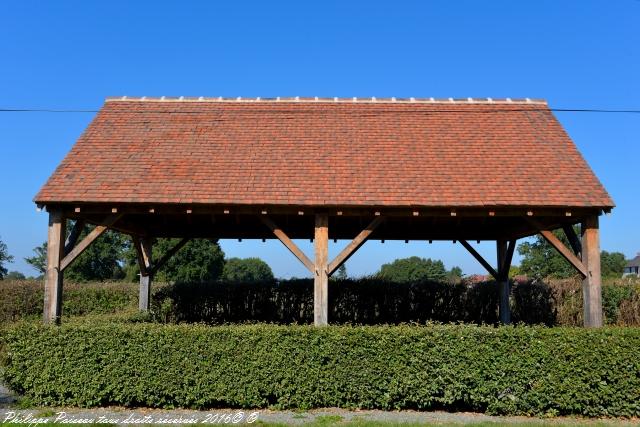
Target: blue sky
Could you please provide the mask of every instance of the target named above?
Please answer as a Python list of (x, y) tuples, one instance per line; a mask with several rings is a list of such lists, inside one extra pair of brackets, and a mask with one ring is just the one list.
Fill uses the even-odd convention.
[[(191, 1), (5, 1), (0, 2), (0, 108), (99, 108), (106, 96), (272, 96), (521, 97), (544, 98), (556, 108), (583, 108), (640, 109), (640, 0), (592, 1), (353, 1), (229, 2)], [(17, 260), (8, 269), (35, 274), (22, 259), (46, 238), (46, 213), (37, 213), (31, 199), (92, 118), (92, 114), (0, 113), (0, 236)], [(618, 205), (611, 215), (601, 219), (602, 249), (622, 252), (629, 257), (640, 251), (638, 174), (640, 115), (620, 114), (557, 113), (560, 120)], [(371, 241), (346, 264), (351, 275), (375, 272), (383, 262), (412, 255), (442, 259), (448, 267), (459, 264), (467, 274), (484, 271), (459, 244), (414, 242), (409, 244)], [(279, 276), (305, 276), (304, 268), (277, 242), (246, 242), (222, 241), (227, 256), (261, 256)], [(493, 244), (480, 244), (480, 250), (490, 261), (495, 258)], [(330, 251), (335, 254), (347, 242), (337, 243)], [(300, 243), (311, 254), (309, 242)]]

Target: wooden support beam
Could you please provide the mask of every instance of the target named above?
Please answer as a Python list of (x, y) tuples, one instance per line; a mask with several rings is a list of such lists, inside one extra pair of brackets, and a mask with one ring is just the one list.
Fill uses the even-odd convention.
[(299, 248), (286, 234), (283, 230), (279, 227), (269, 218), (264, 216), (259, 216), (260, 219), (274, 234), (302, 263), (311, 273), (314, 273), (314, 264)]
[(147, 312), (150, 307), (152, 272), (152, 259), (153, 239), (146, 237), (140, 240), (136, 239), (135, 238), (134, 243), (136, 247), (138, 262), (140, 267), (139, 294), (139, 310)]
[(584, 327), (603, 327), (603, 321), (601, 283), (601, 270), (599, 240), (599, 223), (597, 215), (589, 218), (582, 224), (581, 230), (582, 238), (582, 258), (586, 271), (583, 281), (583, 301)]
[(544, 229), (543, 225), (532, 219), (528, 219), (530, 223), (536, 227), (544, 238), (550, 244), (573, 266), (583, 277), (587, 277), (587, 269), (581, 260), (575, 256), (573, 252), (564, 245), (562, 241), (555, 236), (552, 231)]
[(140, 274), (145, 276), (149, 274), (148, 270), (151, 266), (151, 259), (147, 255), (142, 249), (142, 244), (140, 240), (137, 235), (131, 235), (133, 246), (136, 252), (137, 262), (140, 270)]
[(582, 249), (581, 242), (574, 229), (572, 225), (564, 225), (562, 228), (568, 240), (575, 255), (579, 257), (581, 256), (581, 251)]
[(378, 215), (372, 222), (349, 243), (328, 265), (328, 275), (330, 276), (342, 265), (363, 245), (378, 226), (384, 221), (384, 217)]
[(60, 210), (50, 210), (49, 215), (47, 253), (47, 267), (45, 279), (43, 319), (45, 323), (59, 323), (61, 315), (62, 309), (63, 271), (61, 267), (61, 262), (63, 255), (66, 220)]
[(315, 253), (314, 276), (314, 326), (323, 326), (328, 324), (328, 230), (328, 214), (316, 214), (315, 219), (315, 226), (314, 243)]
[(499, 275), (497, 271), (474, 249), (466, 240), (460, 240), (460, 242), (483, 267), (497, 280), (499, 280)]
[(516, 240), (509, 240), (505, 254), (506, 255), (502, 258), (502, 262), (498, 266), (498, 274), (503, 277), (508, 277), (516, 245)]
[(505, 240), (499, 240), (497, 243), (497, 263), (499, 267), (497, 280), (499, 301), (499, 314), (500, 324), (507, 325), (511, 323), (510, 298), (510, 288), (509, 284), (508, 273), (515, 244), (509, 245)]
[(541, 230), (540, 233), (545, 239), (549, 243), (573, 266), (583, 277), (587, 277), (587, 270), (585, 266), (582, 261), (578, 258), (563, 244), (561, 240), (556, 237), (551, 231), (547, 230)]
[(65, 270), (87, 247), (109, 228), (105, 226), (96, 226), (89, 234), (68, 253), (61, 262), (60, 270)]
[(182, 239), (174, 246), (163, 255), (157, 262), (153, 263), (150, 273), (153, 277), (157, 272), (158, 270), (164, 266), (169, 259), (173, 256), (183, 247), (188, 243), (191, 239), (187, 237)]
[(65, 256), (72, 250), (76, 243), (85, 226), (85, 221), (81, 219), (76, 220), (74, 225), (65, 243), (64, 254)]
[(116, 222), (122, 215), (118, 214), (116, 215), (112, 215), (108, 217), (104, 224), (96, 226), (81, 242), (74, 246), (66, 256), (62, 260), (60, 266), (61, 271), (64, 271), (86, 248), (109, 228), (109, 226)]

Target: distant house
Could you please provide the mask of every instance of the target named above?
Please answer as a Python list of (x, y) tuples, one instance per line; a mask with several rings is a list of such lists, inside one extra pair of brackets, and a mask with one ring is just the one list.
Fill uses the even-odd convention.
[(635, 258), (629, 260), (625, 266), (623, 273), (623, 276), (632, 275), (640, 276), (640, 253), (638, 253)]

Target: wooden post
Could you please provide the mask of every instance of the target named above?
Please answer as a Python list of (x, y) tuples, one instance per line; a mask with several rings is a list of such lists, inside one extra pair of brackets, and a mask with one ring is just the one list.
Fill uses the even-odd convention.
[(149, 238), (143, 238), (140, 242), (140, 251), (141, 259), (138, 259), (142, 267), (143, 264), (145, 268), (140, 268), (139, 302), (139, 311), (149, 311), (151, 295), (151, 289), (152, 273), (151, 268), (153, 239)]
[(587, 270), (587, 274), (583, 281), (584, 321), (584, 327), (599, 327), (603, 326), (602, 302), (601, 287), (601, 273), (599, 239), (599, 223), (597, 215), (587, 218), (583, 223), (581, 229), (582, 251), (582, 262)]
[(45, 280), (44, 301), (44, 308), (43, 317), (45, 323), (59, 323), (62, 310), (62, 301), (63, 273), (60, 267), (62, 259), (64, 255), (64, 246), (66, 231), (66, 220), (63, 216), (60, 210), (50, 209), (49, 214), (48, 236), (47, 251), (47, 268)]
[(497, 279), (499, 302), (499, 315), (500, 323), (506, 325), (511, 324), (511, 317), (509, 300), (510, 300), (509, 280), (508, 276), (511, 260), (508, 260), (509, 265), (505, 265), (508, 257), (508, 242), (503, 240), (497, 240), (497, 255), (498, 275)]
[(315, 326), (322, 326), (328, 324), (328, 214), (316, 214), (315, 219), (315, 237), (314, 241), (315, 251), (314, 276), (314, 322)]

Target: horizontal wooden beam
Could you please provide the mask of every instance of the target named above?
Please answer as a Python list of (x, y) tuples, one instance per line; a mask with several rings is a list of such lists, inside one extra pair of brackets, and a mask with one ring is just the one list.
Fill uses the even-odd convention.
[(283, 230), (279, 227), (269, 218), (264, 216), (260, 216), (261, 221), (265, 224), (282, 243), (291, 251), (293, 255), (297, 257), (308, 270), (313, 274), (314, 272), (314, 264), (286, 234)]
[(109, 228), (109, 226), (113, 224), (121, 218), (122, 214), (115, 214), (110, 216), (105, 220), (103, 225), (98, 225), (79, 243), (75, 246), (69, 252), (61, 261), (60, 266), (60, 270), (63, 271), (92, 243)]
[(152, 215), (196, 215), (200, 214), (215, 215), (235, 214), (258, 215), (313, 215), (321, 212), (330, 216), (375, 216), (379, 215), (389, 217), (397, 216), (402, 217), (451, 217), (453, 212), (455, 217), (532, 217), (536, 218), (548, 216), (573, 220), (575, 223), (579, 218), (601, 213), (602, 209), (598, 208), (560, 207), (556, 208), (515, 207), (488, 207), (484, 206), (472, 207), (467, 206), (463, 207), (446, 206), (434, 207), (370, 206), (363, 207), (288, 205), (221, 205), (154, 203), (123, 203), (115, 204), (103, 203), (99, 204), (93, 203), (81, 204), (80, 212), (76, 212), (77, 204), (63, 204), (50, 205), (51, 207), (61, 208), (68, 217), (73, 218), (96, 213), (112, 213), (114, 209), (121, 213)]
[(377, 216), (373, 221), (350, 242), (328, 265), (328, 275), (331, 275), (342, 265), (366, 242), (369, 237), (384, 220), (383, 216)]
[(497, 280), (499, 280), (499, 275), (497, 271), (474, 249), (466, 240), (460, 240), (460, 242), (485, 269)]

